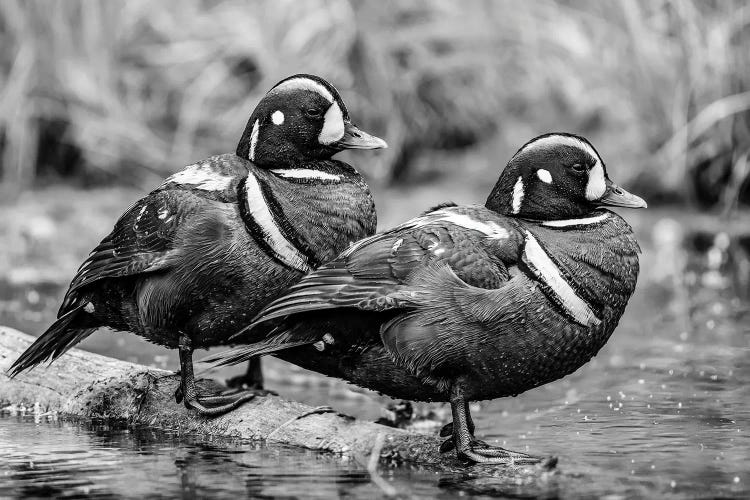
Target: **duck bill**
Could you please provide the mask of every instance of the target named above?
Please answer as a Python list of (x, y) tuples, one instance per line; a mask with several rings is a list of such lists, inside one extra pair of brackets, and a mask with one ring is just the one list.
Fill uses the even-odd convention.
[(330, 145), (340, 149), (359, 149), (363, 150), (376, 149), (383, 149), (388, 147), (386, 142), (382, 139), (371, 135), (361, 130), (349, 121), (345, 120), (344, 136), (339, 140)]
[(630, 193), (614, 183), (607, 179), (607, 189), (602, 197), (596, 202), (598, 205), (631, 208), (647, 208), (647, 202), (638, 196)]

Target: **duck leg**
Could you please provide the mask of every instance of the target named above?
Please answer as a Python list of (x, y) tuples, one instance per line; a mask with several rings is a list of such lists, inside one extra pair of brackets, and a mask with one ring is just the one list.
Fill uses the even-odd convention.
[(474, 438), (472, 430), (473, 426), (467, 401), (459, 384), (453, 384), (450, 401), (453, 417), (452, 429), (453, 435), (453, 440), (458, 456), (477, 463), (513, 465), (538, 463), (542, 460), (527, 454), (508, 450), (500, 447), (490, 445)]
[(248, 390), (240, 391), (230, 394), (199, 394), (195, 382), (192, 359), (193, 350), (191, 340), (185, 335), (181, 335), (179, 345), (181, 385), (176, 394), (178, 402), (182, 399), (187, 409), (193, 409), (203, 416), (210, 417), (218, 416), (230, 411), (259, 395), (266, 395), (267, 391), (258, 391)]
[(262, 390), (264, 386), (264, 381), (261, 366), (261, 357), (257, 357), (249, 360), (245, 374), (227, 379), (226, 384), (228, 387), (241, 389), (246, 388), (252, 390)]

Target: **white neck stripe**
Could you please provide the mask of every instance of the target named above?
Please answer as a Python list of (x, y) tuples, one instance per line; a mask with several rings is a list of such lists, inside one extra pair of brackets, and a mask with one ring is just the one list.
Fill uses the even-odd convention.
[(537, 278), (548, 286), (557, 297), (564, 308), (579, 324), (586, 326), (597, 325), (601, 322), (584, 300), (579, 297), (563, 277), (557, 267), (531, 233), (527, 229), (526, 232), (523, 259)]
[(328, 101), (332, 103), (334, 102), (334, 98), (331, 92), (323, 85), (311, 79), (302, 77), (286, 80), (269, 91), (269, 94), (292, 90), (309, 90), (317, 93)]
[(542, 225), (552, 227), (565, 227), (585, 225), (595, 224), (605, 220), (608, 216), (607, 212), (599, 215), (591, 217), (585, 218), (574, 219), (560, 220), (554, 220), (542, 222)]
[(259, 134), (259, 121), (257, 118), (253, 125), (251, 133), (251, 138), (249, 154), (249, 160), (254, 162), (255, 158), (255, 150), (257, 145)]
[(273, 251), (278, 259), (287, 265), (304, 273), (310, 272), (311, 268), (308, 264), (307, 259), (290, 241), (285, 238), (276, 224), (262, 192), (258, 181), (251, 171), (247, 176), (245, 186), (248, 212), (261, 229), (263, 238)]
[(301, 169), (272, 169), (271, 171), (278, 176), (286, 178), (303, 179), (312, 179), (334, 181), (341, 181), (341, 176), (317, 170), (299, 168)]

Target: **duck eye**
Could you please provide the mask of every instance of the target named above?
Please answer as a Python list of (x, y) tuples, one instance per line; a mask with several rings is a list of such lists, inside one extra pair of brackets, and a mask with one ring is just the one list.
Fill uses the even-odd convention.
[(316, 108), (309, 108), (305, 110), (305, 114), (310, 117), (314, 117), (313, 118), (321, 116), (322, 112), (320, 109)]
[(571, 168), (576, 172), (579, 173), (585, 172), (586, 168), (583, 164), (577, 163), (571, 166)]

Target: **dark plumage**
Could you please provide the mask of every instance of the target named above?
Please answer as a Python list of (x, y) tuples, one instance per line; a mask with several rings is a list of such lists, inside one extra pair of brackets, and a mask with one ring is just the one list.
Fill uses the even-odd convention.
[(575, 371), (599, 351), (615, 328), (636, 285), (639, 247), (628, 224), (618, 215), (600, 207), (607, 205), (644, 207), (646, 203), (610, 182), (599, 154), (585, 139), (565, 134), (551, 134), (531, 140), (512, 157), (484, 206), (442, 206), (395, 228), (360, 241), (292, 287), (284, 295), (265, 308), (241, 340), (255, 343), (212, 357), (212, 361), (235, 363), (259, 354), (273, 354), (297, 364), (402, 399), (451, 402), (454, 423), (446, 427), (444, 435), (453, 435), (443, 446), (443, 452), (455, 447), (462, 456), (478, 462), (534, 461), (534, 457), (493, 447), (474, 439), (468, 401), (516, 395)]
[(207, 415), (221, 414), (253, 396), (251, 391), (232, 396), (205, 396), (196, 393), (191, 363), (193, 349), (223, 344), (261, 308), (312, 269), (335, 256), (352, 242), (375, 232), (376, 216), (370, 190), (355, 169), (330, 157), (345, 148), (370, 149), (385, 147), (385, 143), (352, 126), (345, 106), (334, 87), (314, 75), (295, 75), (275, 85), (254, 110), (235, 153), (215, 156), (188, 167), (165, 180), (163, 184), (129, 208), (81, 266), (64, 299), (56, 321), (10, 368), (13, 376), (46, 360), (52, 361), (101, 326), (136, 333), (159, 345), (180, 349), (182, 386), (177, 399), (184, 397), (185, 405)]

